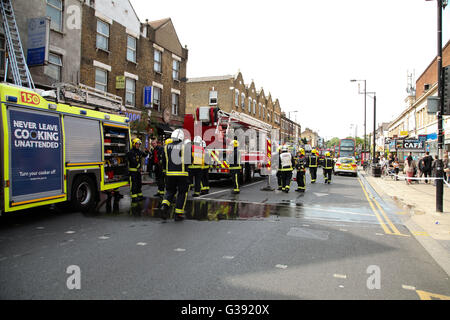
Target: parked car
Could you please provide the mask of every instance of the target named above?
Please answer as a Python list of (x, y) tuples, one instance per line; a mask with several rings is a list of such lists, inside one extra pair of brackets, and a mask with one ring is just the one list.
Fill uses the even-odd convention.
[(357, 175), (357, 166), (356, 159), (353, 157), (342, 157), (337, 159), (334, 166), (334, 174), (337, 175), (342, 173), (346, 174), (350, 174), (356, 177)]

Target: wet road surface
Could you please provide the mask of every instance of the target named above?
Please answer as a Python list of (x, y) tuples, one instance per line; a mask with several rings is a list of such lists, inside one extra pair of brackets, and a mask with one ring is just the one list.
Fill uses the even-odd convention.
[[(155, 187), (145, 186), (143, 190), (146, 197), (141, 203), (131, 205), (128, 190), (123, 191), (124, 197), (117, 208), (108, 210), (103, 205), (98, 212), (85, 214), (46, 207), (0, 218), (0, 298), (5, 299), (285, 299), (417, 299), (429, 296), (441, 298), (450, 296), (450, 282), (448, 276), (434, 261), (403, 224), (399, 210), (393, 203), (379, 197), (362, 178), (333, 176), (332, 184), (324, 185), (320, 173), (318, 183), (311, 185), (308, 177), (306, 193), (273, 191), (260, 191), (268, 183), (260, 178), (242, 187), (239, 195), (231, 195), (231, 184), (225, 181), (213, 182), (210, 194), (197, 198), (189, 197), (186, 206), (186, 221), (160, 220), (159, 199), (151, 196), (156, 191)], [(68, 289), (71, 265), (80, 269), (80, 289)], [(295, 190), (296, 182), (290, 186)]]

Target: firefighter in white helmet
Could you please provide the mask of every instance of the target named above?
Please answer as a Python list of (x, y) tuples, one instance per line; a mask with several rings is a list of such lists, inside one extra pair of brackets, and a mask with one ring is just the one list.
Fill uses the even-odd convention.
[(292, 176), (293, 167), (295, 163), (287, 145), (284, 145), (281, 150), (280, 159), (281, 164), (281, 168), (279, 170), (281, 171), (282, 185), (282, 191), (286, 192), (287, 194), (290, 190), (290, 184)]

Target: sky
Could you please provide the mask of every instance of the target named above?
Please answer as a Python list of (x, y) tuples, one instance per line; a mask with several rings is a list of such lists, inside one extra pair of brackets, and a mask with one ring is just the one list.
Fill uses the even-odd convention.
[[(350, 82), (351, 79), (366, 80), (367, 92), (376, 92), (376, 123), (389, 122), (404, 111), (408, 74), (413, 74), (414, 83), (437, 55), (437, 1), (413, 0), (249, 0), (166, 0), (162, 1), (144, 0), (130, 0), (141, 21), (171, 18), (182, 46), (187, 46), (189, 53), (187, 68), (187, 78), (235, 74), (240, 70), (247, 85), (253, 80), (257, 89), (263, 88), (266, 95), (270, 92), (274, 101), (277, 97), (283, 111), (302, 126), (302, 130), (309, 127), (327, 140), (333, 137), (364, 136), (364, 106), (363, 81), (358, 92), (358, 82)], [(450, 40), (450, 4), (443, 12), (443, 46)], [(373, 100), (368, 94), (366, 108), (366, 133), (373, 131)]]

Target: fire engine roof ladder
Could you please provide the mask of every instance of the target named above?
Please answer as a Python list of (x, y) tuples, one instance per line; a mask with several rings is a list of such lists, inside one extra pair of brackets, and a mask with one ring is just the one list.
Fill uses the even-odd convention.
[(0, 0), (1, 4), (1, 15), (2, 13), (4, 31), (8, 49), (8, 54), (9, 58), (7, 61), (5, 68), (5, 82), (7, 77), (8, 61), (10, 65), (15, 85), (26, 87), (33, 89), (35, 88), (32, 78), (27, 65), (23, 50), (12, 4), (10, 0)]

